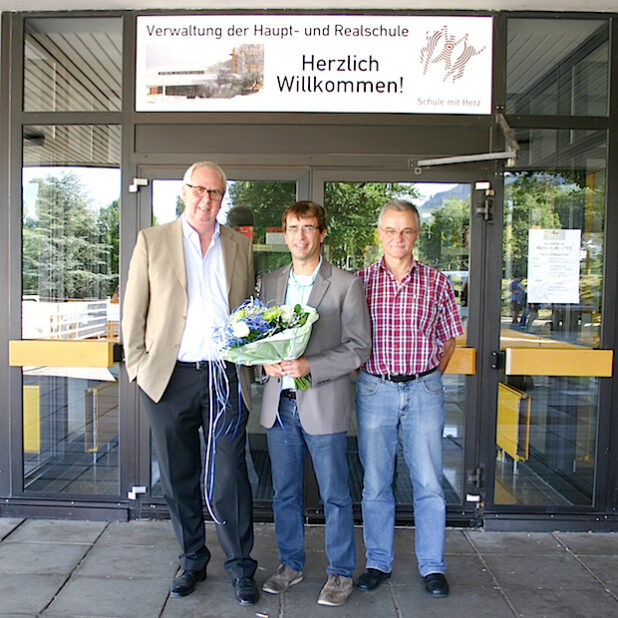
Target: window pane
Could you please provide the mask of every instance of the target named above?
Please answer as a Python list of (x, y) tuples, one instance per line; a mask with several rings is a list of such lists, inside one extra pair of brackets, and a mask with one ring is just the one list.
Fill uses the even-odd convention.
[[(119, 205), (120, 189), (119, 148), (119, 128), (107, 126), (29, 126), (24, 128), (23, 155), (22, 250), (22, 339), (71, 340), (118, 340), (119, 307), (118, 290)], [(24, 486), (26, 492), (117, 495), (119, 491), (118, 444), (118, 366), (103, 368), (44, 366), (35, 364), (23, 368)]]
[(532, 19), (510, 19), (508, 23), (507, 62), (507, 114), (520, 114), (576, 116), (604, 116), (608, 114), (609, 33), (608, 20)]
[(91, 18), (28, 18), (25, 23), (24, 66), (24, 111), (116, 111), (121, 109), (122, 55), (122, 18)]
[[(600, 347), (603, 268), (604, 256), (605, 163), (606, 135), (603, 131), (532, 130), (518, 132), (517, 139), (526, 146), (520, 159), (521, 167), (505, 177), (505, 209), (503, 255), (501, 347), (564, 350), (572, 353)], [(559, 505), (591, 505), (593, 500), (599, 385), (599, 377), (502, 375), (498, 398), (497, 443), (499, 459), (496, 470), (495, 503), (502, 504)], [(566, 268), (570, 255), (573, 268)]]

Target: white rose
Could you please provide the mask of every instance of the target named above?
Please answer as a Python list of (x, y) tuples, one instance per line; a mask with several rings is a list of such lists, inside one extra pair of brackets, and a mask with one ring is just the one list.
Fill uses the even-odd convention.
[(294, 309), (292, 306), (288, 305), (283, 305), (281, 306), (282, 314), (282, 320), (286, 323), (291, 323), (295, 316)]
[(247, 324), (241, 321), (242, 322), (235, 322), (232, 326), (232, 331), (233, 335), (237, 338), (242, 338), (246, 337), (250, 334), (250, 330)]

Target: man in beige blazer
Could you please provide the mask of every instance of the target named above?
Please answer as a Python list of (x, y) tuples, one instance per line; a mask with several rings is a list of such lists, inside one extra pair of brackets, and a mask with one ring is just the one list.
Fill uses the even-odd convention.
[[(179, 559), (181, 570), (172, 583), (171, 596), (184, 596), (193, 592), (197, 582), (205, 580), (210, 551), (206, 548), (200, 482), (202, 472), (199, 427), (207, 437), (210, 429), (216, 436), (214, 462), (214, 485), (207, 481), (205, 490), (211, 498), (208, 504), (221, 524), (217, 526), (219, 541), (226, 554), (225, 568), (233, 579), (236, 598), (244, 605), (257, 602), (258, 592), (253, 579), (256, 563), (250, 556), (253, 543), (252, 500), (245, 459), (245, 429), (249, 407), (250, 384), (245, 371), (242, 377), (242, 401), (238, 401), (238, 378), (235, 366), (227, 363), (223, 371), (216, 369), (217, 350), (212, 335), (233, 309), (254, 292), (254, 278), (251, 242), (248, 238), (218, 223), (216, 219), (226, 187), (225, 173), (212, 162), (197, 162), (186, 171), (182, 193), (185, 211), (175, 222), (143, 230), (139, 233), (130, 265), (123, 306), (122, 329), (127, 371), (131, 381), (136, 379), (149, 420), (160, 469), (163, 492), (169, 507), (173, 526), (182, 551)], [(211, 417), (218, 401), (213, 386), (215, 381), (228, 384), (229, 401), (216, 424)]]
[[(352, 403), (350, 373), (364, 363), (370, 355), (371, 337), (368, 309), (361, 280), (330, 264), (320, 254), (326, 234), (325, 210), (313, 201), (294, 202), (283, 214), (284, 237), (292, 255), (292, 264), (264, 276), (260, 297), (268, 304), (310, 305), (318, 311), (319, 319), (314, 324), (304, 357), (263, 367), (268, 377), (263, 393), (261, 423), (266, 427), (274, 490), (275, 531), (280, 560), (278, 570), (262, 585), (265, 592), (278, 594), (302, 580), (304, 561), (303, 501), (304, 463), (307, 449), (311, 455), (326, 515), (326, 552), (329, 559), (328, 578), (318, 598), (319, 605), (341, 606), (352, 592), (352, 578), (356, 561), (352, 506), (348, 480), (348, 468), (346, 456), (346, 433), (349, 427)], [(307, 390), (295, 390), (293, 378), (308, 377), (312, 384)]]

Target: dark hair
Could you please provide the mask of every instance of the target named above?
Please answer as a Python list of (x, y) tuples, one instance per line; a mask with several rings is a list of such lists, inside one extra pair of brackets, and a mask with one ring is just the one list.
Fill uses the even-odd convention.
[(294, 215), (300, 219), (313, 216), (317, 219), (319, 231), (321, 232), (326, 230), (326, 213), (324, 207), (312, 201), (304, 200), (302, 201), (298, 201), (289, 206), (283, 213), (282, 218), (282, 224), (284, 231), (286, 227), (286, 220), (289, 215)]

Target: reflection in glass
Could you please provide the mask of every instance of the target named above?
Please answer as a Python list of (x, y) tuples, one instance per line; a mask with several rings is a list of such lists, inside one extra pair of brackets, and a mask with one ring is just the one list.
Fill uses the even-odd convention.
[[(604, 131), (531, 130), (519, 132), (517, 138), (525, 147), (520, 160), (523, 169), (505, 177), (505, 216), (504, 221), (501, 344), (502, 349), (520, 347), (541, 349), (580, 350), (600, 347), (603, 268), (604, 255), (605, 159), (606, 136)], [(498, 453), (495, 492), (495, 503), (547, 505), (592, 504), (593, 497), (599, 379), (594, 377), (519, 375), (502, 374), (498, 397), (497, 441)], [(569, 257), (575, 258), (575, 275), (571, 276), (565, 265)], [(539, 246), (530, 242), (533, 235), (548, 239)], [(533, 265), (544, 260), (547, 266), (539, 273)]]
[(608, 112), (609, 60), (609, 20), (541, 19), (511, 18), (508, 23), (507, 62), (507, 114), (518, 114), (578, 116), (606, 116)]
[[(24, 160), (38, 165), (23, 167), (22, 264), (22, 338), (52, 340), (118, 340), (119, 330), (118, 263), (120, 174), (118, 157), (109, 159), (114, 150), (108, 148), (103, 159), (101, 149), (91, 149), (89, 162), (83, 150), (78, 165), (69, 165), (65, 155), (87, 147), (88, 142), (54, 141), (60, 134), (68, 137), (73, 134), (68, 126), (24, 127)], [(25, 492), (117, 495), (119, 491), (118, 441), (118, 368), (26, 366), (23, 371), (24, 488)], [(113, 127), (83, 127), (76, 133), (82, 136), (114, 135)], [(52, 137), (35, 145), (31, 139), (34, 134)], [(64, 166), (44, 166), (50, 159), (63, 160)], [(81, 167), (88, 162), (93, 167)]]
[(122, 55), (122, 18), (51, 18), (26, 18), (25, 25), (24, 56), (24, 111), (116, 111), (121, 109)]

